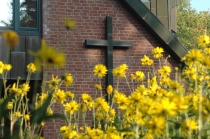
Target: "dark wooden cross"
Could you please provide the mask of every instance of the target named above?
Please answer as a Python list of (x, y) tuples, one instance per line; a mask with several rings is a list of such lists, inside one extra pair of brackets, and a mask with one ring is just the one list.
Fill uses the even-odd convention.
[(106, 47), (106, 65), (108, 70), (107, 79), (107, 85), (113, 85), (113, 77), (112, 73), (113, 67), (113, 48), (123, 49), (128, 48), (132, 46), (133, 46), (133, 42), (129, 41), (117, 41), (113, 40), (112, 23), (112, 18), (111, 16), (107, 16), (106, 19), (106, 25), (107, 23), (106, 30), (106, 39), (108, 40), (85, 40), (85, 47), (90, 48), (94, 48), (96, 47), (101, 48)]

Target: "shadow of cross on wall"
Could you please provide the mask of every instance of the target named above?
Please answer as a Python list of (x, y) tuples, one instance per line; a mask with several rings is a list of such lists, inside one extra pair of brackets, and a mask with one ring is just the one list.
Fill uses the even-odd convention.
[(126, 49), (133, 46), (133, 42), (131, 41), (121, 41), (113, 40), (112, 23), (112, 18), (111, 16), (107, 16), (106, 19), (106, 39), (108, 40), (85, 40), (85, 47), (88, 48), (106, 48), (106, 66), (108, 70), (108, 72), (106, 76), (106, 85), (112, 85), (113, 87), (113, 76), (112, 72), (113, 68), (113, 50), (114, 48), (121, 49)]

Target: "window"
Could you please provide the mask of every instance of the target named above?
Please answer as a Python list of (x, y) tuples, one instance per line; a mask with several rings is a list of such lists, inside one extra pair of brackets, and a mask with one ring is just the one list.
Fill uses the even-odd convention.
[[(34, 61), (34, 57), (27, 53), (28, 50), (36, 51), (40, 49), (41, 31), (41, 0), (0, 0), (0, 33), (8, 29), (10, 29), (16, 31), (19, 35), (19, 44), (15, 48), (10, 51), (9, 58), (9, 62), (13, 67), (8, 75), (8, 79), (15, 80), (19, 75), (23, 81), (24, 80), (25, 80), (27, 75), (27, 71), (26, 66), (30, 63)], [(6, 48), (5, 40), (0, 36), (0, 61), (6, 62), (4, 60), (6, 56), (5, 52)], [(32, 77), (31, 80), (41, 80), (42, 78), (42, 73)], [(0, 78), (1, 80), (1, 75)]]
[(10, 29), (14, 30), (20, 34), (26, 34), (24, 33), (31, 34), (40, 34), (41, 32), (41, 0), (0, 0), (0, 30), (9, 29)]

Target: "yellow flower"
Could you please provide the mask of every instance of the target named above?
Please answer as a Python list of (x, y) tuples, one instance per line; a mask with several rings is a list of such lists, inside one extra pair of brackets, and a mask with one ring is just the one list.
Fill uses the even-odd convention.
[(209, 36), (205, 35), (201, 35), (198, 39), (198, 46), (202, 47), (206, 47), (210, 42), (210, 40)]
[(203, 49), (203, 51), (208, 57), (210, 54), (210, 48), (207, 47)]
[(2, 33), (2, 37), (6, 40), (6, 45), (11, 49), (16, 46), (17, 46), (19, 41), (19, 37), (17, 33), (13, 31), (9, 30), (6, 31)]
[(210, 60), (209, 62), (210, 56), (204, 56), (201, 62), (203, 65), (204, 66), (208, 68), (210, 68)]
[(124, 70), (127, 70), (128, 68), (127, 64), (123, 64), (119, 66), (121, 67), (120, 68)]
[(58, 91), (53, 94), (53, 98), (57, 101), (55, 102), (58, 102), (62, 104), (66, 101), (66, 95), (64, 91), (59, 89)]
[(16, 117), (19, 118), (23, 115), (19, 112), (20, 111), (14, 113), (15, 118)]
[(6, 71), (10, 71), (12, 67), (12, 65), (10, 64), (4, 64), (4, 70)]
[(21, 88), (23, 92), (27, 92), (31, 89), (30, 88), (29, 84), (23, 83), (25, 84), (23, 84), (19, 87)]
[(108, 121), (112, 123), (113, 123), (116, 116), (116, 114), (115, 109), (110, 109), (108, 113), (107, 112), (107, 116), (106, 116)]
[(181, 113), (185, 111), (186, 109), (187, 111), (187, 109), (189, 106), (188, 107), (189, 101), (187, 98), (188, 97), (183, 97), (176, 95), (175, 94), (172, 98), (172, 101), (176, 104), (178, 108), (178, 112)]
[(143, 95), (147, 95), (148, 93), (147, 87), (146, 89), (144, 85), (140, 85), (136, 88), (135, 92), (138, 92)]
[(165, 119), (162, 117), (153, 117), (152, 120), (151, 120), (147, 123), (146, 124), (147, 128), (148, 126), (149, 132), (150, 133), (152, 133), (156, 135), (157, 136), (159, 136), (163, 134), (164, 133), (165, 125)]
[(160, 85), (164, 86), (164, 85), (168, 86), (170, 83), (171, 79), (167, 77), (163, 77), (162, 79), (161, 77), (160, 84)]
[(12, 102), (8, 102), (7, 106), (7, 110), (8, 108), (9, 110), (13, 108), (13, 103)]
[(96, 66), (95, 64), (93, 71), (94, 75), (95, 75), (99, 76), (97, 77), (100, 78), (104, 77), (107, 73), (108, 70), (107, 70), (106, 66), (102, 65), (104, 64), (97, 64)]
[(153, 135), (153, 133), (148, 133), (142, 138), (145, 139), (155, 139)]
[(139, 91), (136, 91), (129, 96), (130, 104), (135, 106), (141, 103), (141, 102), (143, 98), (143, 97)]
[(39, 97), (40, 100), (42, 101), (46, 100), (46, 99), (48, 96), (48, 94), (46, 93), (42, 93)]
[(145, 55), (144, 56), (141, 60), (142, 65), (145, 66), (151, 66), (153, 64), (153, 60), (148, 57)]
[(28, 114), (26, 114), (24, 118), (26, 119), (24, 120), (30, 120), (30, 115)]
[(106, 139), (121, 139), (122, 138), (119, 133), (115, 127), (108, 127), (107, 131), (106, 132), (107, 134)]
[(103, 139), (104, 134), (102, 130), (98, 129), (92, 129), (88, 127), (86, 129), (88, 134), (91, 139)]
[(32, 63), (31, 63), (27, 65), (27, 70), (30, 72), (34, 73), (36, 70), (36, 68), (34, 64)]
[(93, 101), (92, 97), (88, 94), (83, 93), (82, 96), (83, 101), (87, 106), (89, 110), (91, 110), (93, 106), (94, 101)]
[(136, 71), (134, 79), (137, 81), (142, 81), (144, 79), (145, 75), (142, 71)]
[(68, 115), (72, 115), (79, 110), (79, 105), (76, 101), (72, 101), (63, 105), (65, 109), (66, 112), (70, 114)]
[(101, 85), (97, 84), (95, 84), (95, 88), (99, 90), (103, 90), (102, 89)]
[(126, 71), (125, 67), (120, 65), (120, 66), (117, 67), (113, 69), (113, 72), (112, 70), (113, 75), (117, 78), (121, 78), (125, 77), (126, 72), (125, 69)]
[(172, 100), (171, 102), (168, 98), (164, 98), (166, 99), (163, 99), (155, 105), (155, 114), (163, 116), (168, 116), (166, 115), (173, 116), (177, 114), (177, 106)]
[(66, 126), (62, 126), (61, 128), (60, 126), (60, 132), (63, 134), (65, 134), (69, 132), (70, 128)]
[(153, 49), (152, 52), (152, 53), (155, 58), (159, 58), (163, 56), (162, 52), (163, 53), (164, 52), (163, 48), (159, 47), (157, 47)]
[(65, 21), (65, 26), (67, 30), (74, 29), (76, 26), (76, 21), (69, 18), (66, 18)]
[(107, 93), (111, 95), (113, 93), (113, 89), (112, 85), (108, 85), (107, 88)]
[(46, 65), (48, 67), (58, 67), (56, 68), (61, 67), (63, 67), (65, 64), (65, 59), (66, 61), (65, 54), (62, 52), (56, 52), (55, 48), (53, 47), (47, 47), (43, 54), (44, 57), (43, 61)]
[(53, 74), (52, 76), (52, 80), (45, 82), (47, 83), (49, 88), (53, 90), (59, 89), (58, 88), (58, 87), (61, 81), (61, 79), (59, 79), (57, 75), (55, 78)]
[(70, 73), (66, 73), (62, 76), (62, 80), (64, 80), (64, 84), (67, 86), (71, 86), (72, 85), (74, 80), (72, 75)]
[(192, 66), (196, 64), (200, 64), (198, 63), (202, 62), (203, 56), (202, 51), (198, 49), (191, 49), (193, 50), (189, 50), (187, 54), (182, 58), (182, 61), (186, 62), (185, 63), (191, 67)]
[(150, 88), (151, 86), (151, 89), (155, 90), (158, 86), (157, 81), (157, 77), (155, 75), (150, 81), (149, 79), (149, 83), (148, 81)]
[(183, 130), (185, 135), (187, 135), (189, 132), (191, 135), (192, 131), (193, 131), (198, 129), (198, 125), (197, 122), (191, 119), (186, 119), (188, 120), (184, 120), (181, 124), (182, 130)]
[(95, 102), (95, 106), (97, 109), (98, 110), (108, 112), (110, 108), (109, 103), (108, 105), (107, 101), (103, 98), (100, 97), (96, 99)]
[(79, 110), (84, 113), (85, 112), (87, 111), (87, 107), (85, 103), (80, 103), (79, 106)]
[(47, 114), (49, 115), (53, 115), (53, 110), (50, 108), (47, 109)]
[(130, 74), (130, 78), (133, 79), (135, 78), (135, 75), (134, 74)]
[(66, 96), (72, 98), (73, 100), (74, 97), (74, 93), (72, 92), (67, 91), (69, 92), (65, 92)]
[(64, 53), (62, 52), (57, 52), (54, 47), (48, 46), (47, 48), (47, 45), (45, 41), (43, 39), (41, 42), (41, 49), (36, 52), (36, 53), (32, 51), (29, 50), (28, 52), (32, 55), (35, 56), (35, 60), (34, 63), (37, 69), (40, 70), (44, 63), (47, 67), (53, 67), (57, 68), (62, 67), (65, 65), (66, 58)]
[(196, 73), (194, 68), (185, 68), (183, 72), (183, 74), (185, 78), (189, 78), (194, 74)]
[(71, 132), (71, 128), (66, 126), (62, 126), (60, 129), (60, 130), (62, 137), (63, 138), (68, 139), (66, 138), (70, 139), (72, 138), (69, 138)]
[(165, 77), (170, 75), (171, 72), (171, 68), (168, 66), (163, 66), (162, 68), (158, 70), (158, 72), (161, 76)]
[(42, 126), (46, 125), (45, 124), (42, 120), (41, 125)]
[(184, 91), (184, 89), (180, 83), (176, 81), (171, 80), (169, 83), (169, 91), (173, 93), (179, 93), (183, 91)]
[(2, 74), (4, 69), (4, 65), (2, 61), (0, 61), (0, 74)]
[[(14, 83), (12, 87), (12, 88), (9, 89), (9, 93), (15, 93), (15, 96), (21, 96), (22, 94), (23, 93), (22, 89), (18, 88), (16, 88), (16, 83)], [(25, 94), (26, 93), (23, 94), (24, 96)]]
[(125, 94), (124, 96), (124, 94), (117, 91), (115, 91), (114, 96), (114, 102), (119, 105), (119, 106), (121, 110), (125, 110), (128, 106), (129, 102), (128, 98), (127, 98)]
[(77, 139), (79, 136), (78, 132), (74, 130), (71, 130), (69, 135), (68, 138), (71, 139)]

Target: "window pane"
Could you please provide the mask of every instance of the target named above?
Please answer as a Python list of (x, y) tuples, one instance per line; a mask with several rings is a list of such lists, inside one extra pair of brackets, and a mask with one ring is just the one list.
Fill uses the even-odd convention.
[(1, 26), (5, 27), (9, 27), (13, 26), (13, 0), (0, 0), (0, 26), (3, 27)]
[(20, 0), (20, 27), (29, 27), (36, 28), (37, 26), (37, 4), (36, 0)]

